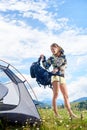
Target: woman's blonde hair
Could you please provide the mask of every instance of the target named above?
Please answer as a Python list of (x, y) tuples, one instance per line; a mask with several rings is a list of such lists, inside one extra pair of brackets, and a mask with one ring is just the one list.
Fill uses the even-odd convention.
[(50, 48), (51, 47), (58, 47), (60, 51), (61, 49), (62, 51), (62, 46), (61, 48), (58, 44), (55, 43), (51, 44)]

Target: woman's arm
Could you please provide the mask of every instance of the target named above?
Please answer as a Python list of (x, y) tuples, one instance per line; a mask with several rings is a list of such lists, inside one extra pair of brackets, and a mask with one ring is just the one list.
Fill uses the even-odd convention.
[(46, 60), (46, 58), (43, 54), (42, 56), (41, 54), (42, 64), (45, 69), (49, 69), (49, 68), (51, 65), (51, 57)]

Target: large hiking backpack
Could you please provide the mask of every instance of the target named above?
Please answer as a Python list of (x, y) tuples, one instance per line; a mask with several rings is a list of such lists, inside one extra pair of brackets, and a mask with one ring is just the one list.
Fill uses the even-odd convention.
[(47, 71), (47, 70), (42, 67), (41, 68), (40, 61), (40, 57), (38, 61), (33, 63), (30, 68), (30, 74), (32, 78), (36, 78), (36, 80), (40, 87), (40, 85), (44, 85), (43, 86), (49, 85), (51, 88), (51, 79), (52, 73)]

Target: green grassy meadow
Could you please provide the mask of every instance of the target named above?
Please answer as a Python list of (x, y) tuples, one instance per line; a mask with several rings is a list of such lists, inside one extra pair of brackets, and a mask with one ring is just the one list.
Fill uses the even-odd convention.
[[(39, 127), (36, 121), (31, 128), (29, 124), (29, 123), (26, 122), (25, 125), (21, 126), (15, 125), (16, 126), (7, 125), (5, 130), (87, 130), (87, 110), (81, 111), (75, 110), (75, 109), (73, 110), (75, 114), (77, 114), (79, 118), (77, 119), (73, 119), (69, 117), (66, 109), (60, 108), (58, 109), (59, 113), (61, 116), (61, 118), (60, 119), (54, 116), (53, 110), (51, 109), (47, 109), (49, 108), (43, 109), (41, 108), (38, 110), (41, 116), (42, 121), (40, 126)], [(1, 125), (3, 125), (2, 123)], [(1, 128), (0, 130), (2, 130)]]

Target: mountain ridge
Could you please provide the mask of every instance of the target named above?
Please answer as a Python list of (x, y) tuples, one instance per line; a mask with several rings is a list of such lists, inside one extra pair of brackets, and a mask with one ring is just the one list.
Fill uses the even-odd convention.
[(74, 102), (79, 102), (86, 101), (87, 99), (87, 97), (82, 97), (80, 98), (79, 98), (75, 100), (71, 101)]

